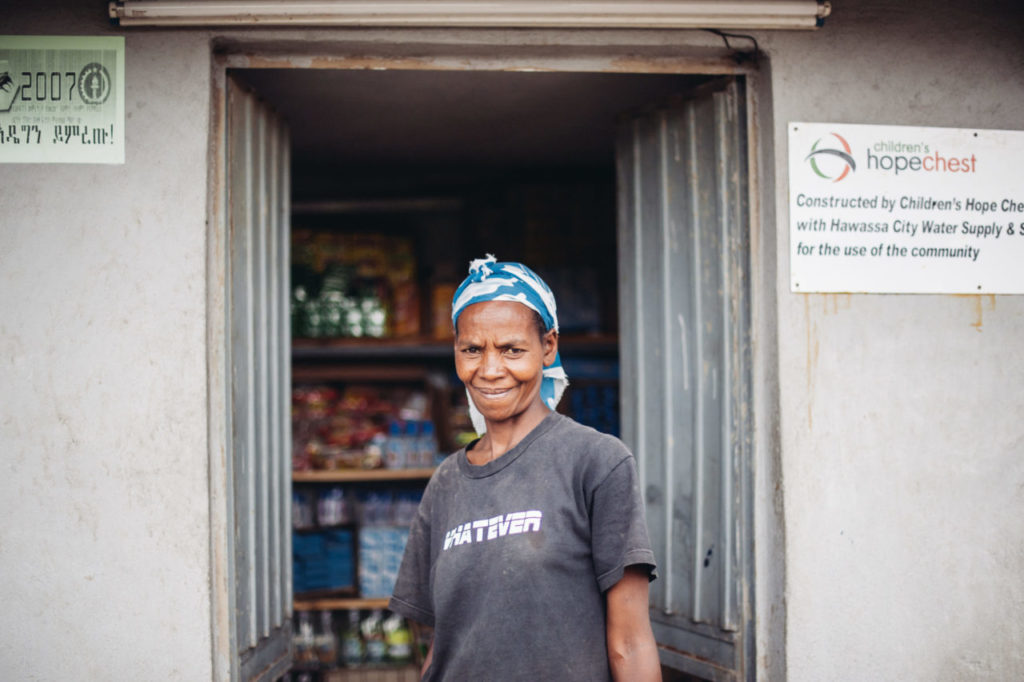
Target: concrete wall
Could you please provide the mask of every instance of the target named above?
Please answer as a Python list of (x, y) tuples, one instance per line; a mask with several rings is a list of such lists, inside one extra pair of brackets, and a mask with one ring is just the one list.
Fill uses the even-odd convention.
[(818, 33), (781, 33), (759, 36), (771, 60), (777, 215), (777, 279), (782, 451), (786, 545), (787, 660), (789, 680), (1024, 680), (1024, 390), (1020, 387), (1024, 372), (1024, 298), (1019, 296), (803, 295), (788, 293), (787, 122), (810, 121), (1024, 129), (1024, 45), (1020, 37), (1022, 12), (1009, 3), (917, 2), (836, 2), (834, 14)]
[[(205, 266), (206, 178), (210, 80), (208, 42), (199, 34), (136, 33), (127, 35), (126, 161), (124, 165), (0, 165), (0, 449), (4, 475), (0, 476), (0, 677), (10, 680), (201, 680), (210, 678), (209, 500), (206, 437)], [(96, 3), (77, 3), (61, 14), (49, 5), (5, 17), (3, 33), (102, 35), (111, 31)]]
[[(799, 120), (1020, 129), (1024, 120), (1024, 62), (1018, 32), (1020, 12), (1007, 3), (858, 2), (841, 0), (822, 31), (757, 34), (768, 55), (773, 131), (764, 131), (776, 210), (776, 288), (764, 301), (777, 301), (782, 490), (785, 520), (786, 663), (790, 680), (1024, 679), (1024, 438), (1022, 434), (1024, 299), (1016, 297), (794, 295), (788, 292), (787, 121)], [(211, 671), (205, 319), (206, 183), (210, 79), (208, 38), (202, 32), (127, 31), (127, 163), (123, 166), (0, 166), (0, 446), (2, 453), (0, 556), (0, 676), (14, 679), (210, 679)], [(67, 2), (63, 13), (27, 7), (4, 23), (7, 33), (100, 35), (111, 31), (93, 5)], [(708, 44), (697, 34), (618, 34), (622, 46)], [(481, 42), (558, 44), (550, 35), (495, 31)], [(381, 52), (402, 35), (379, 32), (372, 37)], [(457, 50), (458, 34), (429, 33)], [(583, 40), (594, 45), (612, 34), (597, 32)], [(765, 628), (784, 622), (774, 613)], [(775, 659), (762, 669), (781, 670)]]

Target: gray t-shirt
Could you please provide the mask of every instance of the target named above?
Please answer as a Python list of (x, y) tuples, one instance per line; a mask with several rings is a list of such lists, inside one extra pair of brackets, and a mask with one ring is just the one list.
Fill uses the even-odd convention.
[(529, 680), (610, 680), (606, 646), (604, 592), (620, 580), (627, 565), (646, 565), (653, 580), (656, 568), (648, 537), (634, 458), (620, 441), (553, 412), (510, 451), (483, 466), (471, 465), (464, 449), (446, 458), (428, 484), (413, 525), (389, 608), (399, 614), (434, 627), (433, 661), (423, 680)]

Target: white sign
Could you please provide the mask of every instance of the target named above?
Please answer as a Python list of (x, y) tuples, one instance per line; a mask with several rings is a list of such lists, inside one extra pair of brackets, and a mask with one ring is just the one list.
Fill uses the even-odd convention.
[(798, 122), (789, 124), (790, 287), (792, 292), (965, 293), (1024, 294), (1024, 170), (1024, 132)]
[(124, 163), (124, 37), (109, 37), (0, 36), (0, 163)]

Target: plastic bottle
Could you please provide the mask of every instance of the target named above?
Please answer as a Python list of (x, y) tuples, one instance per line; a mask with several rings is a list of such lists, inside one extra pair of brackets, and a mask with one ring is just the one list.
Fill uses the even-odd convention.
[(328, 490), (320, 492), (317, 501), (317, 519), (320, 526), (334, 526), (347, 523), (352, 519), (349, 510), (349, 504), (343, 489), (339, 487), (334, 487)]
[(348, 667), (357, 667), (363, 663), (365, 655), (364, 644), (360, 632), (359, 610), (348, 610), (348, 624), (342, 634), (341, 641), (341, 654), (344, 665)]
[(338, 645), (336, 636), (334, 632), (331, 611), (325, 610), (320, 612), (321, 625), (320, 626), (320, 631), (316, 636), (315, 643), (316, 655), (318, 660), (321, 665), (329, 668), (336, 666), (338, 657)]
[(298, 611), (297, 628), (293, 639), (295, 646), (295, 661), (301, 665), (310, 665), (316, 663), (315, 640), (312, 620), (310, 612), (306, 611)]
[(419, 421), (411, 420), (406, 423), (404, 436), (406, 452), (406, 457), (405, 466), (413, 468), (421, 466), (420, 461), (421, 450), (420, 445), (420, 438)]
[(374, 338), (381, 338), (386, 335), (387, 319), (387, 313), (379, 297), (375, 296), (371, 296), (362, 299), (360, 307), (363, 315), (365, 335)]
[(374, 609), (367, 618), (362, 621), (360, 630), (366, 647), (366, 662), (373, 664), (383, 663), (386, 659), (387, 653), (387, 646), (384, 638), (383, 625), (383, 613), (381, 609)]
[(404, 491), (396, 494), (394, 501), (393, 517), (392, 521), (396, 526), (409, 527), (414, 523), (421, 496), (411, 491)]
[(406, 439), (400, 422), (392, 421), (389, 425), (388, 439), (385, 451), (385, 464), (387, 468), (392, 469), (404, 468), (407, 464), (407, 459), (408, 449), (406, 446)]
[(290, 317), (291, 333), (293, 338), (299, 337), (304, 335), (302, 319), (302, 309), (308, 297), (305, 287), (301, 285), (298, 285), (293, 288), (290, 306)]
[(406, 663), (412, 659), (412, 633), (404, 618), (396, 614), (390, 614), (382, 623), (387, 651), (388, 660), (397, 663)]
[(430, 420), (422, 421), (420, 437), (420, 466), (425, 467), (430, 467), (434, 465), (438, 454), (438, 446), (435, 431), (434, 423)]

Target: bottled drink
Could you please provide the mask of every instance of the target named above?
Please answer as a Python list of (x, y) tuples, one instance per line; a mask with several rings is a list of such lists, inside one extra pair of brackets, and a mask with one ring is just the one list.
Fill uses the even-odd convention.
[(334, 487), (328, 490), (320, 492), (317, 501), (317, 519), (320, 526), (333, 526), (347, 523), (352, 519), (349, 510), (349, 502), (343, 489), (339, 487)]
[(334, 632), (331, 611), (325, 610), (320, 613), (321, 620), (320, 631), (317, 635), (315, 641), (316, 656), (321, 665), (329, 668), (337, 665), (337, 640)]
[(406, 438), (404, 438), (406, 446), (406, 467), (416, 467), (420, 466), (420, 434), (419, 423), (415, 420), (411, 420), (406, 423)]
[(405, 619), (397, 614), (392, 614), (383, 621), (383, 627), (388, 659), (393, 662), (400, 663), (406, 663), (412, 659), (412, 633)]
[(379, 664), (386, 660), (387, 649), (384, 637), (383, 626), (383, 614), (381, 609), (374, 609), (367, 618), (361, 622), (361, 632), (366, 648), (366, 662), (373, 664)]
[(430, 420), (422, 421), (420, 437), (420, 466), (425, 467), (433, 466), (437, 457), (438, 449), (434, 423)]
[(404, 468), (407, 464), (407, 457), (408, 449), (406, 445), (407, 440), (403, 432), (402, 425), (396, 421), (392, 421), (389, 425), (389, 430), (385, 454), (385, 461), (387, 468), (395, 469)]
[(298, 615), (297, 628), (294, 636), (295, 654), (296, 661), (301, 665), (310, 665), (316, 663), (315, 639), (312, 620), (310, 611), (299, 611)]
[(359, 610), (348, 610), (348, 624), (342, 634), (341, 643), (341, 653), (343, 663), (348, 667), (356, 667), (363, 663), (365, 655), (363, 641), (360, 633)]
[(387, 323), (387, 314), (380, 299), (376, 296), (370, 296), (365, 298), (360, 302), (360, 306), (364, 322), (364, 332), (366, 336), (377, 338), (381, 338), (385, 336)]

